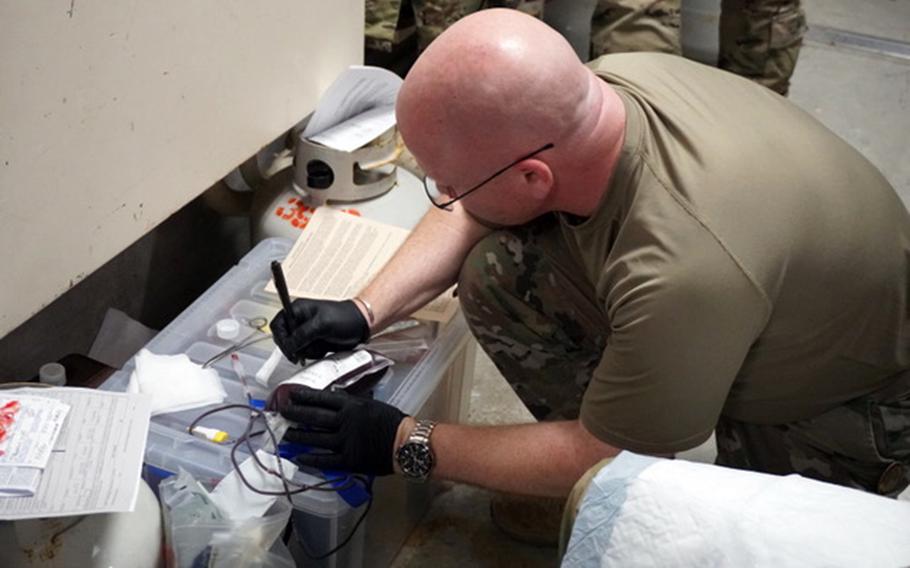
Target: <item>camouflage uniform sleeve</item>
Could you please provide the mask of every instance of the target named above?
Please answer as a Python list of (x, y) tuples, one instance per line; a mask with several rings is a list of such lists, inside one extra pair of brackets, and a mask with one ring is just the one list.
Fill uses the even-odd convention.
[(582, 403), (580, 416), (585, 427), (598, 438), (618, 448), (644, 453), (672, 453), (694, 447), (709, 437), (723, 409), (725, 401), (751, 347), (765, 325), (770, 311), (768, 302), (726, 251), (705, 230), (695, 235), (684, 235), (682, 247), (666, 249), (657, 244), (627, 248), (628, 253), (605, 269), (610, 285), (606, 303), (612, 331)]

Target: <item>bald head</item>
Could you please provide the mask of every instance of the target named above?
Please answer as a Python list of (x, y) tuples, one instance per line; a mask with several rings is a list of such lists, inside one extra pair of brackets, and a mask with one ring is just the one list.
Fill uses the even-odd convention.
[[(516, 10), (495, 9), (481, 11), (462, 19), (439, 36), (418, 59), (400, 90), (396, 110), (399, 129), (410, 151), (443, 193), (451, 198), (464, 197), (460, 204), (477, 218), (503, 225), (520, 225), (549, 211), (563, 211), (579, 215), (590, 214), (606, 189), (621, 146), (625, 117), (623, 105), (616, 92), (584, 66), (563, 37), (543, 23)], [(521, 159), (548, 144), (554, 145), (541, 153)]]
[[(550, 142), (556, 143), (579, 125), (597, 103), (593, 75), (585, 68), (564, 38), (545, 24), (516, 10), (493, 9), (478, 12), (460, 20), (433, 42), (417, 61), (404, 82), (397, 101), (398, 124), (405, 142), (429, 174), (442, 180), (467, 167), (488, 169)], [(452, 184), (461, 180), (445, 179)]]

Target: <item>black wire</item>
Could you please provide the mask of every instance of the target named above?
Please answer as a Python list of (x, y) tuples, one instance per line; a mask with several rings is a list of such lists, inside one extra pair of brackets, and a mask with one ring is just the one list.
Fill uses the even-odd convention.
[[(252, 429), (254, 419), (262, 417), (265, 422), (266, 430), (255, 434), (268, 433), (277, 451), (277, 438), (265, 418), (265, 413), (259, 409), (241, 404), (228, 404), (210, 410), (198, 416), (187, 428), (190, 432), (205, 418), (216, 413), (237, 408), (249, 409), (251, 417), (243, 434), (235, 440), (230, 453), (232, 464), (242, 483), (253, 492), (264, 495), (277, 496), (285, 496), (297, 494), (310, 490), (323, 491), (341, 491), (352, 487), (354, 483), (350, 476), (330, 478), (314, 484), (299, 484), (290, 480), (267, 467), (258, 459), (249, 440), (253, 436)], [(240, 470), (236, 454), (237, 448), (244, 444), (257, 464), (268, 474), (281, 477), (286, 484), (285, 491), (265, 491), (253, 486)], [(342, 482), (346, 482), (338, 487), (324, 487), (327, 485)], [(294, 485), (297, 489), (291, 490), (286, 483)], [(281, 467), (280, 459), (277, 464)]]
[(302, 550), (307, 557), (312, 560), (321, 560), (333, 555), (349, 543), (366, 517), (370, 510), (373, 502), (373, 494), (368, 480), (360, 476), (351, 476), (359, 479), (363, 484), (364, 490), (368, 493), (368, 498), (364, 510), (345, 539), (327, 552), (317, 555), (313, 554), (306, 542), (298, 537)]
[(248, 405), (244, 404), (234, 403), (233, 404), (223, 405), (205, 412), (196, 417), (186, 429), (191, 433), (194, 428), (205, 418), (216, 413), (231, 409), (238, 408), (251, 409), (260, 412), (258, 409), (252, 408)]
[[(188, 427), (188, 431), (192, 433), (195, 427), (205, 418), (211, 415), (228, 410), (238, 408), (248, 409), (250, 414), (245, 431), (234, 443), (230, 452), (230, 459), (238, 477), (245, 486), (252, 491), (259, 494), (285, 496), (290, 500), (291, 491), (283, 472), (280, 456), (278, 456), (277, 462), (279, 469), (279, 474), (275, 473), (261, 462), (249, 441), (255, 419), (263, 416), (266, 428), (275, 447), (277, 457), (277, 450), (278, 444), (276, 436), (265, 418), (263, 412), (248, 404), (230, 404), (220, 406), (205, 412), (195, 418)], [(273, 492), (263, 491), (253, 486), (241, 472), (236, 456), (236, 450), (241, 444), (245, 444), (249, 452), (259, 467), (268, 473), (280, 477), (285, 490), (281, 492)]]
[[(319, 491), (331, 491), (336, 492), (350, 488), (353, 485), (348, 477), (338, 478), (330, 478), (314, 484), (299, 484), (291, 480), (283, 479), (286, 490), (278, 491), (267, 491), (254, 487), (239, 469), (239, 464), (236, 457), (236, 449), (242, 444), (246, 444), (246, 438), (240, 438), (232, 448), (230, 455), (231, 460), (240, 480), (249, 489), (258, 494), (272, 496), (283, 496), (288, 497), (308, 491), (312, 490)], [(277, 476), (278, 474), (269, 468), (265, 467), (257, 460), (260, 465), (268, 474)], [(324, 487), (327, 485), (336, 483), (347, 480), (348, 482), (339, 487)], [(293, 490), (288, 487), (289, 484), (296, 486)]]
[[(282, 483), (286, 498), (293, 507), (293, 503), (287, 478), (284, 472), (282, 459), (279, 453), (279, 442), (271, 426), (268, 421), (268, 417), (261, 413), (258, 415), (262, 416), (265, 427), (273, 446), (278, 470), (278, 476)], [(253, 457), (258, 466), (265, 471), (270, 471), (259, 459), (257, 453), (252, 446), (249, 435), (252, 431), (252, 429), (256, 416), (251, 411), (246, 433), (246, 445), (249, 452)], [(252, 398), (248, 391), (248, 400), (252, 405)]]
[[(250, 405), (230, 404), (214, 408), (196, 417), (188, 428), (189, 433), (205, 418), (216, 413), (237, 408), (249, 409), (250, 413), (246, 428), (241, 436), (236, 439), (230, 450), (230, 458), (235, 471), (243, 484), (250, 490), (257, 494), (273, 496), (283, 496), (293, 505), (292, 496), (309, 490), (339, 492), (351, 488), (359, 482), (368, 496), (364, 510), (347, 536), (337, 545), (324, 554), (314, 555), (305, 541), (298, 538), (304, 553), (310, 560), (321, 560), (333, 555), (349, 543), (365, 519), (372, 506), (373, 500), (373, 493), (368, 479), (361, 475), (349, 475), (343, 478), (330, 478), (314, 484), (299, 484), (286, 478), (278, 450), (279, 442), (264, 412)], [(267, 473), (278, 477), (282, 480), (283, 491), (267, 491), (254, 487), (242, 473), (236, 456), (237, 449), (244, 445), (258, 466)], [(258, 458), (251, 442), (252, 438), (267, 432), (275, 450), (278, 472), (266, 467)], [(263, 418), (265, 431), (252, 432), (254, 424), (257, 418)], [(330, 484), (335, 484), (344, 481), (341, 485), (325, 487)], [(294, 485), (296, 489), (291, 490), (290, 485)], [(286, 531), (286, 537), (290, 538)]]

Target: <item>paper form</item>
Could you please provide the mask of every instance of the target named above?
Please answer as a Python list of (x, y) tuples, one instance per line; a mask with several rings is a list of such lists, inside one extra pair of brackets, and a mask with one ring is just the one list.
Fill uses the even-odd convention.
[(150, 402), (147, 396), (68, 387), (42, 389), (26, 388), (4, 391), (5, 395), (32, 395), (52, 398), (70, 405), (70, 410), (34, 496), (0, 498), (0, 520), (65, 516), (109, 512), (128, 512), (134, 509), (138, 493), (141, 470), (149, 424)]
[[(390, 259), (406, 239), (410, 232), (404, 229), (339, 212), (325, 207), (319, 207), (315, 212), (282, 264), (290, 295), (317, 299), (338, 300), (348, 299), (360, 292)], [(457, 303), (448, 291), (412, 316), (416, 318), (434, 321), (447, 321), (457, 309)], [(273, 282), (269, 282), (265, 291), (277, 293)]]
[[(0, 466), (21, 466), (41, 469), (46, 466), (70, 406), (50, 397), (5, 394), (0, 394), (0, 408), (18, 402), (18, 409), (15, 414), (14, 422), (8, 427), (6, 436), (0, 443)], [(0, 482), (0, 489), (4, 486)]]
[(301, 136), (315, 142), (343, 151), (352, 151), (371, 141), (395, 124), (394, 105), (403, 79), (390, 71), (378, 67), (352, 66), (335, 80), (323, 95)]

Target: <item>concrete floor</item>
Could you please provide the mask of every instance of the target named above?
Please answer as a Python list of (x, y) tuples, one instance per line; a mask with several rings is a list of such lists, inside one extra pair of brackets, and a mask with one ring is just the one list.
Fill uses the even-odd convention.
[[(437, 497), (423, 522), (412, 534), (393, 564), (395, 568), (432, 566), (436, 568), (451, 568), (467, 566), (488, 567), (542, 567), (556, 565), (556, 550), (525, 545), (509, 539), (492, 524), (489, 514), (490, 493), (485, 490), (461, 484), (447, 484), (447, 490)], [(483, 351), (478, 349), (468, 422), (474, 424), (513, 424), (533, 422), (533, 418)]]
[[(802, 51), (792, 84), (791, 99), (852, 144), (877, 165), (898, 191), (906, 204), (910, 205), (910, 57), (899, 53), (884, 54), (831, 41), (837, 38), (828, 32), (833, 28), (910, 44), (910, 2), (903, 0), (869, 0), (859, 3), (854, 0), (806, 0), (804, 4), (812, 30)], [(394, 567), (427, 566), (442, 568), (461, 566), (495, 567), (500, 566), (555, 566), (557, 562), (555, 550), (523, 545), (510, 540), (492, 525), (489, 515), (489, 492), (475, 488), (454, 484), (437, 498), (424, 521), (405, 545), (394, 563)], [(533, 419), (486, 356), (479, 350), (469, 420), (479, 424), (516, 423)], [(709, 443), (683, 456), (698, 461), (711, 461), (714, 450)], [(901, 44), (884, 42), (884, 48), (902, 48)], [(910, 490), (902, 497), (910, 498)]]

